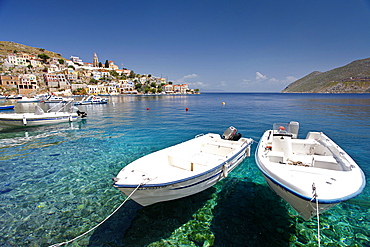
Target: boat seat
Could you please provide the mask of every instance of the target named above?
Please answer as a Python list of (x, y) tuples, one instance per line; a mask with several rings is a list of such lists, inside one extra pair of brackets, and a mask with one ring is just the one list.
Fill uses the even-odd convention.
[(313, 155), (313, 167), (325, 169), (336, 170), (343, 170), (341, 166), (338, 163), (333, 156), (315, 155)]
[(235, 145), (234, 147), (231, 145), (225, 145), (225, 143), (221, 143), (209, 142), (211, 143), (206, 143), (201, 145), (200, 153), (201, 152), (202, 154), (203, 152), (225, 157), (229, 154), (235, 150)]
[(242, 145), (244, 142), (237, 141), (233, 141), (221, 139), (217, 139), (219, 140), (213, 140), (212, 142), (208, 142), (217, 145), (227, 146), (234, 147), (238, 146), (238, 147)]
[(292, 152), (298, 154), (300, 153), (305, 154), (313, 154), (314, 149), (318, 146), (318, 142), (316, 140), (310, 139), (292, 139), (291, 144), (292, 142)]
[(267, 153), (267, 157), (268, 157), (270, 162), (281, 163), (283, 162), (284, 154), (283, 152), (277, 151), (270, 151)]
[(205, 159), (204, 158), (203, 163), (200, 159), (191, 161), (187, 158), (179, 156), (170, 156), (169, 154), (168, 159), (168, 161), (169, 165), (174, 167), (189, 171), (193, 171), (201, 169), (204, 169), (207, 165), (207, 163), (209, 159)]

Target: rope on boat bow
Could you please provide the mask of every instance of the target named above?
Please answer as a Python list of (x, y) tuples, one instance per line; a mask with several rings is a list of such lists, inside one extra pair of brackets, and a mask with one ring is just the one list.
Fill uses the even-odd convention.
[(68, 241), (67, 241), (49, 246), (50, 247), (56, 247), (64, 245), (72, 242), (84, 236), (90, 232), (94, 230), (101, 225), (106, 221), (120, 209), (137, 190), (140, 186), (144, 184), (144, 182), (143, 182), (139, 184), (129, 195), (122, 203), (122, 204), (117, 207), (112, 213), (101, 222), (89, 230), (82, 234)]
[(318, 201), (318, 197), (315, 184), (314, 182), (312, 185), (312, 190), (313, 196), (311, 200), (311, 202), (314, 198), (316, 202), (316, 205), (317, 221), (318, 237), (317, 235), (318, 239), (318, 247), (320, 247), (320, 225), (319, 212)]

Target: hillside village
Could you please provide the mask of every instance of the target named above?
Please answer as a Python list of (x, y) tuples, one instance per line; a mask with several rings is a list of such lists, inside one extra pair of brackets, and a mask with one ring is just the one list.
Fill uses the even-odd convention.
[(43, 48), (37, 48), (39, 54), (29, 52), (13, 50), (8, 50), (7, 54), (0, 55), (0, 94), (5, 95), (12, 95), (16, 94), (27, 95), (33, 95), (45, 93), (68, 96), (73, 95), (101, 94), (105, 95), (136, 94), (195, 94), (199, 93), (199, 89), (189, 89), (188, 84), (175, 85), (164, 78), (159, 78), (149, 74), (145, 75), (135, 74), (133, 70), (125, 68), (120, 69), (113, 61), (100, 62), (96, 53), (92, 54), (92, 63), (82, 61), (78, 56), (71, 56), (70, 59), (64, 59), (59, 53), (54, 56), (48, 56)]

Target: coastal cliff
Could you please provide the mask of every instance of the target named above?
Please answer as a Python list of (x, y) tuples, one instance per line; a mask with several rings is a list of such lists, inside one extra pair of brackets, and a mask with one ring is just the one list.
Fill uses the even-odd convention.
[(350, 63), (344, 66), (337, 68), (324, 72), (315, 71), (296, 81), (288, 85), (281, 93), (370, 93), (370, 58), (365, 59), (357, 60)]

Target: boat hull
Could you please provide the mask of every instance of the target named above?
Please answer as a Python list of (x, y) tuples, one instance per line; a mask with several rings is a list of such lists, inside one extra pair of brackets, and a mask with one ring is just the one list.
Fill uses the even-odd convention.
[(17, 103), (37, 103), (41, 101), (39, 100), (21, 100), (17, 101)]
[[(146, 206), (160, 202), (166, 201), (173, 200), (185, 197), (198, 193), (211, 187), (224, 178), (223, 166), (221, 164), (218, 168), (208, 173), (198, 177), (175, 183), (167, 185), (159, 184), (148, 186), (142, 186), (133, 194), (131, 198), (142, 206)], [(230, 172), (245, 159), (246, 155), (245, 150), (233, 159), (229, 161), (231, 166), (227, 168), (227, 172)], [(130, 195), (135, 188), (129, 188), (117, 188), (121, 191), (126, 195)]]
[(273, 181), (269, 176), (263, 175), (267, 183), (271, 190), (272, 190), (294, 208), (295, 210), (303, 219), (308, 220), (317, 215), (317, 206), (319, 210), (319, 214), (323, 213), (339, 203), (332, 203), (326, 204), (320, 203), (317, 205), (314, 196), (309, 200), (305, 198), (302, 198), (296, 195), (278, 183)]
[(0, 110), (9, 110), (14, 109), (14, 105), (9, 105), (5, 106), (0, 106)]
[(84, 105), (99, 104), (106, 104), (109, 102), (107, 101), (85, 101), (83, 102), (76, 102), (73, 104), (78, 105)]
[[(160, 183), (155, 183), (156, 179), (150, 180), (146, 180), (130, 198), (141, 205), (146, 206), (160, 202), (178, 199), (181, 198), (198, 193), (211, 187), (224, 178), (250, 154), (250, 148), (251, 142), (247, 143), (229, 158), (224, 160), (219, 160), (217, 164), (214, 164), (211, 168), (200, 173), (191, 174), (189, 171), (189, 176), (181, 179), (164, 181)], [(117, 182), (113, 185), (126, 195), (128, 196), (137, 188), (139, 184), (121, 184)], [(128, 170), (134, 169), (134, 166), (131, 167)], [(141, 179), (138, 175), (138, 179)]]
[(45, 125), (56, 124), (66, 122), (70, 122), (77, 121), (78, 117), (77, 113), (65, 113), (61, 114), (61, 113), (57, 114), (53, 113), (46, 113), (42, 115), (38, 115), (27, 113), (29, 114), (0, 114), (0, 127), (25, 127)]

